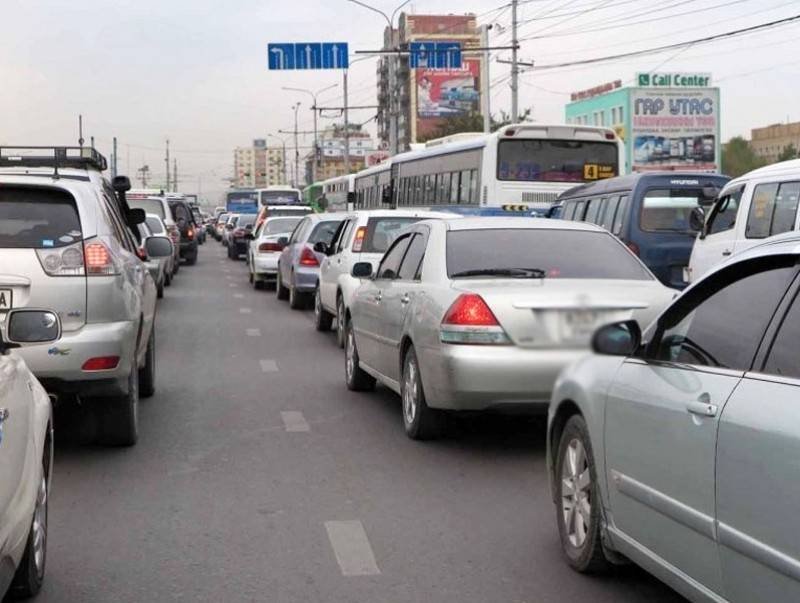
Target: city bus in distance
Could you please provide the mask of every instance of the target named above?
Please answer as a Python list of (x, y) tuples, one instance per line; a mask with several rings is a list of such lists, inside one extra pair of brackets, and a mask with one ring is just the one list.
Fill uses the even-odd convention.
[(228, 213), (247, 214), (254, 214), (258, 212), (258, 192), (254, 189), (239, 188), (231, 190), (226, 193), (226, 209)]
[(351, 174), (331, 178), (322, 182), (322, 193), (320, 199), (320, 204), (324, 206), (323, 210), (328, 212), (347, 211), (351, 211), (355, 209), (355, 197), (354, 193), (355, 175)]
[(423, 148), (396, 155), (386, 162), (358, 173), (355, 179), (356, 206), (360, 208), (377, 207), (413, 207), (494, 210), (506, 209), (527, 215), (548, 210), (560, 194), (577, 185), (617, 176), (625, 172), (624, 144), (612, 129), (598, 127), (522, 123), (503, 127), (491, 134), (466, 134), (430, 141)]
[(284, 205), (298, 205), (303, 204), (302, 192), (297, 188), (286, 186), (271, 186), (264, 189), (257, 189), (258, 201), (258, 207)]
[(318, 207), (318, 199), (322, 194), (322, 181), (318, 181), (306, 186), (302, 191), (302, 198), (304, 203), (313, 207)]

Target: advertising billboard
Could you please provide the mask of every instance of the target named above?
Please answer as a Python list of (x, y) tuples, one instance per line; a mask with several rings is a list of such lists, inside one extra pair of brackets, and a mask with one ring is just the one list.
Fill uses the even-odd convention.
[(463, 60), (461, 69), (416, 69), (416, 96), (417, 138), (431, 133), (443, 119), (480, 112), (480, 60)]
[(715, 172), (720, 170), (719, 88), (673, 89), (648, 89), (636, 88), (631, 91), (631, 120), (632, 167), (633, 171), (657, 170), (661, 169)]

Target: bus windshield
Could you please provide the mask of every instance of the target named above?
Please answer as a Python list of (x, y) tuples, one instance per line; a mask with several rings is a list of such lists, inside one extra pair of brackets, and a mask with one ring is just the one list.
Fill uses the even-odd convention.
[(498, 179), (506, 181), (541, 182), (586, 182), (619, 175), (618, 145), (612, 142), (569, 140), (534, 139), (500, 140), (498, 147)]
[(296, 190), (283, 190), (279, 191), (260, 191), (260, 201), (261, 205), (281, 205), (296, 204), (300, 203), (300, 192)]

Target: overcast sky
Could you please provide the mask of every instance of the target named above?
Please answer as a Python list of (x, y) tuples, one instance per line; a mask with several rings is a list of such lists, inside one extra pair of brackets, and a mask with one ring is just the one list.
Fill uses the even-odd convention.
[[(120, 143), (120, 171), (134, 176), (137, 169), (147, 163), (157, 180), (164, 180), (163, 145), (168, 137), (179, 164), (181, 190), (219, 197), (233, 168), (233, 148), (293, 126), (292, 103), (301, 100), (300, 129), (312, 129), (309, 97), (280, 89), (286, 85), (317, 90), (336, 83), (339, 87), (322, 95), (319, 103), (341, 105), (341, 74), (337, 72), (267, 72), (266, 43), (284, 41), (349, 41), (351, 50), (379, 48), (384, 22), (381, 17), (345, 0), (3, 0), (3, 16), (0, 20), (0, 144), (68, 144), (77, 142), (77, 114), (84, 114), (86, 141), (93, 134), (101, 151), (109, 155), (113, 135)], [(764, 32), (662, 54), (589, 66), (523, 74), (520, 106), (532, 107), (535, 120), (563, 122), (568, 93), (618, 78), (629, 84), (637, 70), (710, 72), (721, 91), (723, 140), (738, 134), (749, 135), (749, 128), (787, 120), (800, 120), (796, 99), (800, 90), (799, 23)], [(755, 25), (800, 13), (800, 0), (528, 0), (520, 3), (521, 37), (542, 36), (523, 43), (520, 59), (545, 65), (655, 47)], [(501, 0), (414, 0), (406, 10), (422, 14), (477, 13), (481, 23), (495, 23), (492, 44), (508, 43), (510, 12)], [(367, 59), (352, 66), (350, 80), (350, 104), (375, 104), (375, 59)], [(492, 112), (509, 109), (508, 65), (492, 64)], [(400, 0), (374, 0), (373, 5), (391, 13)], [(367, 121), (375, 112), (367, 110), (352, 114), (352, 121)], [(309, 146), (311, 136), (300, 142)]]

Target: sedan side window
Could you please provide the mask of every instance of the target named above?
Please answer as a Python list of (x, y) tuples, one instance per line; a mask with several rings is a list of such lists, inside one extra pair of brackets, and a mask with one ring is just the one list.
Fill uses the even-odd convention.
[(794, 273), (794, 258), (787, 256), (769, 256), (768, 258), (739, 263), (713, 276), (679, 300), (660, 320), (654, 339), (649, 347), (647, 356), (655, 360), (740, 370), (749, 370), (766, 328), (783, 296)]
[(744, 185), (729, 192), (717, 200), (708, 219), (707, 234), (714, 234), (732, 229), (735, 225), (739, 206), (744, 189)]
[(377, 279), (394, 279), (398, 278), (400, 265), (410, 240), (410, 235), (405, 235), (397, 240), (385, 254), (378, 269), (377, 274)]
[(404, 258), (399, 270), (399, 278), (403, 280), (417, 280), (419, 277), (419, 270), (425, 254), (426, 244), (425, 238), (421, 233), (417, 233), (413, 237)]
[(299, 238), (300, 238), (300, 234), (304, 229), (308, 222), (308, 220), (301, 220), (295, 228), (291, 235), (289, 243), (290, 245), (296, 243)]
[(795, 299), (792, 306), (784, 318), (770, 350), (763, 372), (769, 374), (792, 378), (800, 379), (800, 355), (798, 355), (797, 344), (800, 339), (800, 294)]

